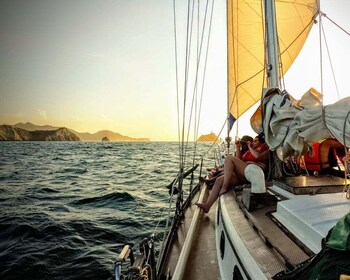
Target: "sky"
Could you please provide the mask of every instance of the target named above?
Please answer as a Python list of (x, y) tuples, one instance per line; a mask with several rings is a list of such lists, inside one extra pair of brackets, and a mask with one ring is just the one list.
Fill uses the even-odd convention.
[[(173, 12), (173, 0), (59, 0), (0, 0), (0, 124), (12, 124), (28, 121), (38, 125), (50, 125), (71, 128), (80, 132), (96, 132), (105, 128), (135, 138), (147, 137), (155, 141), (178, 140), (178, 130)], [(199, 134), (219, 133), (226, 116), (226, 93), (225, 0), (216, 0), (215, 4), (208, 58)], [(325, 31), (339, 90), (339, 98), (332, 77), (325, 69), (324, 74), (331, 77), (324, 80), (325, 105), (350, 95), (349, 73), (350, 57), (350, 37), (323, 18)], [(297, 99), (312, 86), (320, 91), (320, 73), (318, 65), (318, 26), (315, 26), (298, 58), (285, 77), (287, 89)], [(323, 0), (320, 8), (333, 20), (350, 32), (350, 0)], [(253, 134), (248, 125), (252, 109), (238, 122), (243, 128), (238, 130), (238, 135)], [(185, 10), (185, 1), (176, 1), (178, 21)], [(184, 32), (178, 27), (177, 44), (183, 44)], [(325, 55), (323, 65), (329, 64)]]

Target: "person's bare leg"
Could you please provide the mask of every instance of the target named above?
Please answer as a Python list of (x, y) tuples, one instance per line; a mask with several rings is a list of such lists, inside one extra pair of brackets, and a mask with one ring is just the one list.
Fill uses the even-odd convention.
[(195, 205), (196, 205), (202, 209), (207, 214), (211, 207), (217, 199), (218, 198), (223, 184), (224, 178), (224, 176), (221, 176), (217, 178), (211, 191), (207, 201), (205, 204), (199, 203), (195, 203)]
[(230, 186), (237, 185), (242, 182), (246, 181), (246, 179), (244, 175), (244, 170), (248, 164), (243, 161), (231, 155), (230, 155), (226, 157), (224, 166), (225, 168), (223, 185), (219, 194), (220, 195), (225, 193), (229, 191)]

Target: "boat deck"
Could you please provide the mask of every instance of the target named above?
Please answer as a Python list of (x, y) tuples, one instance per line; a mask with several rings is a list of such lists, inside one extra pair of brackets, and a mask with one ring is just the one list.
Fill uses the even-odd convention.
[[(276, 194), (276, 189), (280, 189), (278, 205), (272, 205), (263, 207), (250, 211), (246, 209), (242, 202), (242, 192), (235, 193), (231, 192), (224, 195), (220, 200), (220, 206), (225, 207), (225, 211), (229, 213), (228, 219), (230, 224), (232, 224), (249, 253), (255, 260), (268, 280), (277, 273), (283, 270), (293, 268), (313, 255), (315, 252), (314, 248), (306, 241), (310, 239), (315, 239), (313, 241), (321, 244), (321, 239), (343, 214), (350, 210), (350, 204), (346, 201), (342, 192), (344, 185), (344, 179), (329, 176), (313, 177), (301, 176), (290, 178), (283, 182), (275, 182), (271, 189)], [(294, 216), (308, 222), (304, 227), (315, 228), (315, 231), (324, 233), (320, 238), (304, 236), (296, 236), (290, 228), (288, 220), (294, 221), (292, 225), (296, 224)], [(324, 211), (314, 219), (310, 216), (311, 212), (320, 208)], [(287, 216), (284, 222), (281, 222), (278, 213), (282, 212), (281, 208), (283, 211), (282, 215)], [(337, 207), (327, 207), (327, 204), (340, 204)], [(301, 224), (297, 232), (307, 233), (301, 230), (303, 228)], [(326, 220), (327, 224), (321, 223), (319, 219)], [(332, 208), (336, 213), (330, 213), (330, 208)], [(331, 214), (337, 218), (330, 219)], [(291, 207), (291, 214), (287, 211)], [(292, 218), (288, 217), (293, 214)], [(317, 207), (320, 203), (321, 207)]]
[(269, 218), (267, 214), (274, 210), (273, 206), (264, 208), (250, 212), (241, 209), (240, 196), (236, 196), (232, 191), (223, 197), (220, 202), (223, 208), (224, 206), (230, 214), (229, 218), (242, 241), (250, 254), (255, 260), (262, 271), (268, 279), (284, 269), (294, 267), (299, 263), (309, 258), (309, 256), (294, 242)]
[[(306, 193), (312, 189), (311, 195), (296, 195), (292, 198), (278, 203), (277, 211), (273, 215), (279, 223), (300, 240), (303, 240), (305, 246), (317, 254), (321, 249), (321, 240), (326, 237), (328, 232), (344, 214), (350, 212), (350, 203), (343, 192), (344, 186), (344, 179), (331, 176), (309, 176), (301, 176), (299, 177), (289, 178), (282, 184), (292, 189), (293, 193)], [(280, 186), (280, 184), (275, 185)]]
[(273, 184), (287, 191), (292, 194), (299, 195), (312, 195), (324, 193), (331, 193), (342, 192), (344, 187), (345, 182), (344, 178), (337, 177), (329, 175), (322, 175), (318, 176), (302, 176), (290, 177), (283, 181), (274, 180)]
[[(201, 211), (198, 226), (192, 248), (191, 249), (183, 279), (199, 280), (200, 279), (220, 279), (220, 275), (218, 266), (215, 242), (215, 212), (216, 204), (214, 204), (209, 213), (205, 214)], [(174, 241), (173, 245), (169, 254), (169, 258), (165, 264), (166, 269), (165, 274), (169, 273), (173, 275), (177, 262), (181, 253), (182, 247), (185, 241), (185, 238), (189, 229), (192, 218), (197, 207), (196, 205), (191, 205), (186, 212), (184, 221), (178, 231), (177, 237)], [(198, 200), (199, 194), (193, 199), (193, 204)], [(205, 200), (208, 194), (207, 190)]]

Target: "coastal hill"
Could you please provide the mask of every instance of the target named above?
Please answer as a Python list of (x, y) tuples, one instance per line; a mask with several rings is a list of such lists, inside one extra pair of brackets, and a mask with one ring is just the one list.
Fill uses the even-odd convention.
[(3, 141), (80, 141), (79, 137), (66, 128), (59, 128), (55, 130), (41, 130), (29, 131), (18, 127), (14, 127), (9, 125), (0, 125), (0, 140)]
[(199, 137), (197, 141), (200, 142), (214, 142), (218, 139), (217, 135), (213, 134), (215, 133), (211, 133), (209, 134), (203, 135)]
[[(134, 138), (126, 136), (107, 130), (98, 131), (98, 132), (92, 134), (87, 132), (81, 133), (69, 128), (67, 128), (67, 129), (78, 137), (82, 141), (100, 141), (105, 137), (106, 137), (111, 141), (132, 141), (139, 142), (150, 141), (150, 139), (146, 138)], [(16, 128), (21, 128), (27, 130), (27, 131), (46, 130), (56, 130), (60, 128), (48, 125), (40, 126), (28, 122), (24, 123), (18, 123), (12, 126)]]
[(106, 137), (111, 141), (140, 141), (138, 142), (151, 141), (147, 138), (133, 138), (126, 136), (107, 130), (98, 131), (98, 132), (92, 134), (87, 132), (83, 133), (78, 132), (71, 129), (72, 132), (79, 136), (82, 141), (100, 141), (105, 137)]

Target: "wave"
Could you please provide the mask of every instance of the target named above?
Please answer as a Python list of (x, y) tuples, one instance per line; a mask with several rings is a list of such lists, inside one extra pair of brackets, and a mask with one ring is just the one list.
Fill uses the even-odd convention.
[(168, 191), (167, 187), (177, 174), (176, 160), (178, 151), (178, 143), (103, 143), (91, 142), (71, 143), (5, 142), (0, 144), (0, 154), (6, 150), (6, 156), (0, 159), (0, 279), (113, 279), (113, 264), (125, 243), (130, 242), (137, 244), (156, 230), (156, 237), (162, 237), (161, 231), (165, 226), (165, 208), (168, 198)]
[(98, 196), (87, 198), (80, 199), (73, 202), (70, 204), (77, 206), (86, 205), (94, 207), (100, 207), (117, 208), (124, 207), (125, 204), (129, 204), (135, 202), (135, 198), (127, 192), (115, 192), (113, 193), (107, 194), (102, 196)]

